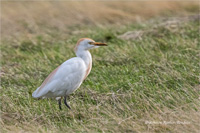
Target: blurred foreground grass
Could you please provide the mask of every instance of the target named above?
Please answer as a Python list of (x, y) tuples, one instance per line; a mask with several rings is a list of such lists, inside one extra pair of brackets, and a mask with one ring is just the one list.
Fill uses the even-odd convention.
[[(1, 123), (3, 132), (11, 131), (54, 132), (59, 131), (68, 132), (72, 131), (105, 132), (141, 132), (145, 131), (156, 132), (198, 132), (200, 113), (199, 98), (200, 90), (198, 76), (200, 71), (199, 66), (199, 21), (189, 21), (170, 27), (165, 24), (158, 25), (164, 21), (158, 20), (153, 20), (153, 22), (126, 25), (122, 27), (93, 27), (89, 29), (82, 27), (79, 31), (85, 31), (74, 34), (63, 40), (59, 40), (57, 34), (49, 36), (39, 35), (34, 38), (28, 38), (19, 41), (17, 40), (11, 41), (3, 40), (1, 46), (1, 53), (2, 57), (1, 62), (2, 66), (1, 71), (1, 84), (2, 88), (1, 99)], [(65, 108), (60, 112), (56, 101), (48, 99), (42, 100), (36, 100), (31, 97), (31, 93), (40, 85), (47, 75), (61, 63), (75, 55), (72, 50), (76, 42), (80, 37), (89, 37), (97, 41), (104, 41), (108, 43), (108, 47), (91, 50), (93, 57), (93, 68), (89, 76), (78, 90), (74, 94), (70, 96), (70, 104), (72, 111)], [(117, 37), (127, 31), (142, 31), (146, 33), (132, 40), (125, 40)], [(176, 122), (173, 124), (149, 124), (146, 122)]]

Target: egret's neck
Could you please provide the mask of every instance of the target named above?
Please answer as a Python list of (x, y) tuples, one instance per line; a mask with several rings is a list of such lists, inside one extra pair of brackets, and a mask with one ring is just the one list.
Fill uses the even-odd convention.
[(88, 66), (91, 64), (92, 64), (92, 57), (89, 51), (87, 50), (77, 50), (76, 52), (76, 56), (82, 58), (84, 61), (87, 67)]

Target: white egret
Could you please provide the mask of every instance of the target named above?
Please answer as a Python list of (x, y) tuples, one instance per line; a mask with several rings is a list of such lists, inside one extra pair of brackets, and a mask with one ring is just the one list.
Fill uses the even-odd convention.
[(86, 78), (90, 72), (92, 67), (92, 57), (89, 51), (89, 49), (96, 48), (100, 46), (106, 46), (108, 45), (104, 43), (96, 42), (89, 38), (83, 38), (78, 41), (76, 46), (75, 48), (75, 52), (77, 57), (74, 57), (66, 61), (59, 66), (52, 72), (49, 75), (44, 81), (31, 95), (35, 98), (56, 98), (58, 101), (59, 107), (61, 110), (61, 100), (63, 96), (64, 98), (64, 103), (70, 110), (70, 106), (68, 105), (66, 100), (68, 95), (69, 95), (79, 88), (82, 83)]

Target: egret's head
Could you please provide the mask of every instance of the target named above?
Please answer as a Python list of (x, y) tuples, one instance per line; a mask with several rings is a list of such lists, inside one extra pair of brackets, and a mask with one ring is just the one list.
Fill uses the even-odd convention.
[(88, 49), (96, 48), (100, 46), (107, 46), (107, 44), (98, 42), (96, 42), (93, 40), (89, 38), (82, 38), (80, 39), (79, 39), (75, 48), (75, 51), (80, 50), (90, 50)]

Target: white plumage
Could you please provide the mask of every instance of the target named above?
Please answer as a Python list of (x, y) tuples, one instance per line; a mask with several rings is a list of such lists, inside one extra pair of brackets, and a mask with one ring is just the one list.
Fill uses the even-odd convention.
[(40, 88), (41, 86), (33, 93), (33, 97), (37, 98), (42, 97), (57, 97), (64, 96), (71, 93), (72, 92), (79, 87), (83, 80), (86, 70), (86, 66), (81, 58), (77, 57), (70, 59), (65, 62), (59, 66), (56, 72), (54, 71), (51, 73), (55, 75), (53, 75), (50, 80), (49, 78), (46, 84), (43, 88)]
[(78, 41), (76, 46), (75, 48), (75, 52), (77, 56), (66, 61), (55, 69), (44, 81), (41, 86), (36, 89), (33, 93), (32, 96), (35, 98), (49, 98), (53, 97), (54, 98), (59, 99), (59, 106), (61, 110), (61, 98), (65, 96), (65, 98), (64, 102), (67, 107), (70, 108), (66, 101), (66, 97), (77, 89), (78, 89), (86, 77), (87, 77), (91, 70), (92, 64), (92, 58), (90, 52), (87, 50), (100, 46), (106, 46), (106, 44), (104, 43), (95, 42), (94, 40), (87, 38), (83, 38)]

